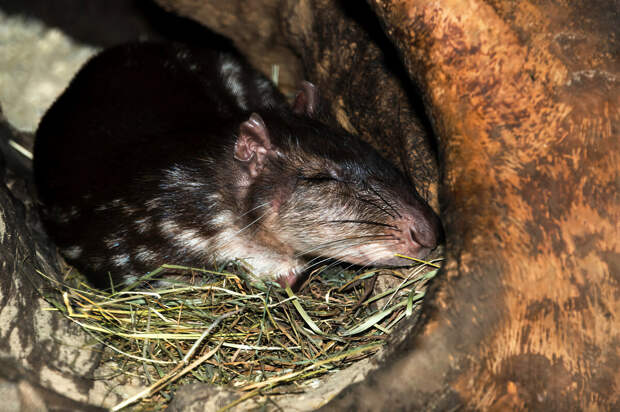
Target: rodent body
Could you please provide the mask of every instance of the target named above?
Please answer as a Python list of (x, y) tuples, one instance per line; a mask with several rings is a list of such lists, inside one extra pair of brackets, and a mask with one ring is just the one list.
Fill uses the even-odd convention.
[(439, 220), (404, 177), (368, 145), (340, 129), (330, 128), (313, 118), (317, 101), (316, 90), (307, 82), (292, 107), (269, 81), (233, 54), (181, 45), (142, 43), (109, 48), (87, 63), (43, 119), (36, 134), (34, 168), (44, 226), (67, 260), (101, 287), (109, 284), (108, 275), (116, 282), (129, 282), (166, 262), (204, 268), (215, 262), (242, 259), (257, 277), (277, 279), (283, 284), (292, 284), (308, 265), (308, 258), (332, 258), (360, 265), (394, 265), (407, 263), (393, 255), (398, 252), (422, 259), (437, 245), (441, 230)]

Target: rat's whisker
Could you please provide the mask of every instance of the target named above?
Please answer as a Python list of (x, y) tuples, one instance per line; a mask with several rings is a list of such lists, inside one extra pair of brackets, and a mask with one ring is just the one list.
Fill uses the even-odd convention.
[(397, 217), (391, 213), (384, 208), (372, 201), (368, 199), (361, 196), (355, 196), (355, 199), (364, 203), (370, 204), (371, 205), (393, 218)]
[(260, 204), (249, 210), (239, 216), (239, 218), (243, 217), (252, 212), (260, 208), (270, 204), (270, 202), (267, 202)]
[[(322, 263), (331, 259), (336, 259), (346, 262), (348, 257), (353, 257), (358, 255), (358, 252), (354, 250), (343, 254), (342, 255), (341, 251), (350, 249), (352, 247), (376, 243), (370, 239), (369, 241), (357, 242), (353, 245), (345, 244), (342, 248), (331, 250), (329, 256), (321, 255), (314, 258), (307, 262), (306, 267), (307, 268), (315, 267)], [(381, 250), (381, 246), (377, 246), (373, 249), (370, 249), (370, 254), (374, 253), (377, 251)], [(364, 255), (367, 256), (369, 252), (365, 251)], [(376, 259), (371, 259), (372, 263), (376, 261)], [(317, 259), (323, 259), (317, 262), (316, 263)]]
[[(349, 247), (356, 246), (377, 241), (396, 240), (395, 236), (387, 234), (385, 235), (365, 235), (341, 239), (336, 240), (322, 243), (313, 247), (299, 252), (294, 255), (297, 258), (325, 248), (340, 244), (344, 244), (343, 248), (344, 247)], [(362, 239), (368, 239), (362, 243), (358, 241)]]
[(329, 223), (346, 223), (365, 224), (370, 225), (381, 226), (390, 228), (395, 229), (399, 229), (395, 226), (390, 224), (384, 223), (365, 220), (359, 220), (348, 219), (344, 220), (331, 220), (326, 222)]
[(366, 186), (390, 208), (393, 210), (396, 215), (400, 218), (402, 218), (402, 216), (395, 207), (384, 198), (370, 183)]
[(232, 233), (229, 237), (223, 241), (227, 243), (214, 245), (215, 250), (216, 249), (222, 249), (230, 245), (236, 238), (240, 234), (248, 229), (253, 225), (266, 216), (268, 212), (265, 212), (257, 218), (236, 232)]

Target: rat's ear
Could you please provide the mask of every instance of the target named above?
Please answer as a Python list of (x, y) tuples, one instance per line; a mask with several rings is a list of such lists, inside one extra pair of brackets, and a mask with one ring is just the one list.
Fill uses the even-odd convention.
[(310, 82), (304, 80), (301, 84), (301, 90), (298, 92), (292, 107), (293, 112), (299, 115), (305, 115), (312, 117), (317, 109), (319, 102), (318, 90), (316, 86)]
[(239, 161), (244, 163), (247, 168), (249, 175), (253, 178), (259, 174), (265, 164), (267, 155), (272, 149), (268, 130), (262, 118), (256, 113), (252, 113), (248, 120), (240, 124), (238, 136), (234, 148), (234, 158)]

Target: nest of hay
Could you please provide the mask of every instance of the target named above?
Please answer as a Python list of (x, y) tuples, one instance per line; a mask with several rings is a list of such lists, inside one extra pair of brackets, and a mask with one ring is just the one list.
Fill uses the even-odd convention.
[[(140, 401), (144, 407), (168, 404), (178, 384), (198, 382), (229, 386), (244, 393), (238, 400), (223, 409), (228, 409), (250, 398), (292, 392), (298, 393), (303, 382), (344, 368), (377, 352), (400, 321), (417, 315), (427, 282), (438, 272), (434, 262), (424, 262), (407, 270), (374, 269), (357, 272), (330, 267), (315, 270), (295, 293), (289, 288), (285, 290), (275, 283), (251, 280), (239, 265), (228, 265), (225, 270), (210, 270), (164, 265), (128, 287), (103, 291), (91, 288), (71, 271), (62, 283), (48, 278), (52, 288), (43, 294), (53, 307), (86, 330), (93, 338), (107, 348), (104, 354), (118, 366), (118, 373), (141, 377), (148, 387), (112, 410), (117, 410)], [(394, 286), (375, 294), (369, 293), (377, 276), (390, 276)], [(172, 281), (167, 275), (171, 272), (176, 273)]]

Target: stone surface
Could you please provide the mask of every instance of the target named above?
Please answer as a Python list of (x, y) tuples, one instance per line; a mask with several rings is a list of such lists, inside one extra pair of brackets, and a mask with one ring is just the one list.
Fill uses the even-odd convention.
[[(32, 186), (28, 176), (18, 176), (11, 170), (5, 168), (5, 161), (0, 151), (2, 172), (0, 176), (0, 379), (18, 385), (9, 391), (17, 390), (29, 402), (35, 402), (37, 396), (41, 397), (46, 403), (52, 399), (62, 405), (112, 404), (119, 398), (109, 394), (103, 382), (92, 380), (100, 358), (100, 349), (83, 330), (56, 311), (43, 299), (43, 295), (49, 292), (48, 282), (39, 273), (58, 279), (60, 275), (57, 256), (54, 248), (39, 227), (32, 199)], [(16, 139), (15, 132), (6, 122), (0, 113), (0, 140)], [(38, 394), (32, 396), (23, 394), (31, 392)]]
[(77, 44), (58, 29), (46, 27), (39, 21), (19, 16), (8, 16), (0, 9), (0, 91), (1, 89), (0, 102), (4, 108), (4, 114), (11, 124), (18, 129), (32, 132), (36, 130), (39, 120), (47, 109), (64, 89), (70, 80), (80, 67), (97, 49)]

